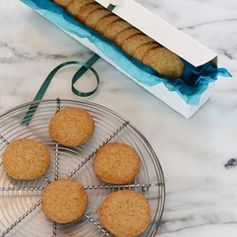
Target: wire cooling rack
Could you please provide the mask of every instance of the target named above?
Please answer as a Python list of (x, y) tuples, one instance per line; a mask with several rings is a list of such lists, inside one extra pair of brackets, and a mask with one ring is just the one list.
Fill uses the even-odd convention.
[[(38, 102), (32, 102), (21, 105), (0, 116), (0, 153), (1, 157), (7, 145), (14, 139), (22, 137), (36, 139), (47, 146), (51, 154), (51, 165), (46, 175), (40, 179), (32, 181), (17, 181), (10, 178), (3, 169), (2, 164), (2, 157), (0, 161), (0, 236), (29, 237), (65, 236), (82, 237), (113, 236), (109, 232), (100, 225), (97, 216), (97, 211), (99, 206), (106, 195), (111, 192), (118, 190), (129, 189), (138, 191), (143, 193), (149, 202), (152, 209), (152, 221), (146, 232), (141, 236), (147, 236), (151, 237), (156, 235), (163, 211), (165, 195), (165, 187), (163, 173), (157, 157), (149, 143), (141, 133), (128, 121), (124, 119), (116, 113), (100, 105), (88, 102), (55, 99), (57, 100), (45, 100)], [(70, 177), (78, 179), (82, 182), (89, 196), (89, 204), (85, 214), (79, 221), (70, 224), (62, 225), (57, 224), (49, 220), (41, 210), (41, 195), (45, 186), (52, 181), (63, 177)], [(117, 141), (129, 144), (135, 148), (141, 159), (141, 170), (134, 183), (123, 185), (110, 185), (103, 183), (96, 178), (92, 168), (92, 163), (96, 150), (102, 147), (112, 141)], [(75, 148), (69, 148), (61, 145), (50, 139), (48, 132), (48, 126), (50, 119), (54, 113), (64, 107), (72, 107), (72, 106), (84, 108), (91, 113), (94, 119), (96, 127), (92, 138), (85, 144)]]

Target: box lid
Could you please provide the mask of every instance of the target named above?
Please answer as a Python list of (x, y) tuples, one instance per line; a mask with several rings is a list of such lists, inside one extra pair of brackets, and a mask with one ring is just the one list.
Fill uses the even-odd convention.
[(106, 8), (109, 4), (113, 4), (117, 5), (113, 12), (117, 15), (131, 24), (153, 39), (173, 52), (196, 67), (204, 64), (213, 60), (217, 58), (217, 54), (201, 44), (183, 32), (179, 30), (173, 26), (157, 15), (151, 12), (133, 0), (95, 0)]

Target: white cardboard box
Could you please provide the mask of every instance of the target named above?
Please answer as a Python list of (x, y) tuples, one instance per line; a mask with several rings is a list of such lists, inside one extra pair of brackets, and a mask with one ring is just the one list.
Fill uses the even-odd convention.
[[(184, 33), (168, 23), (158, 16), (152, 13), (133, 0), (94, 0), (96, 1), (105, 7), (107, 7), (112, 3), (117, 5), (113, 11), (116, 14), (162, 45), (169, 49), (191, 64), (196, 67), (200, 66), (214, 60), (217, 62), (217, 54), (202, 45)], [(105, 55), (95, 47), (95, 45), (85, 38), (80, 38), (61, 28), (64, 31), (70, 35), (82, 44), (97, 54), (102, 58), (124, 73), (125, 74), (148, 91), (167, 104), (186, 118), (190, 118), (208, 99), (210, 96), (211, 90), (214, 84), (212, 82), (207, 89), (202, 95), (198, 105), (191, 105), (186, 103), (177, 93), (169, 91), (162, 82), (153, 87), (149, 87), (136, 81)]]

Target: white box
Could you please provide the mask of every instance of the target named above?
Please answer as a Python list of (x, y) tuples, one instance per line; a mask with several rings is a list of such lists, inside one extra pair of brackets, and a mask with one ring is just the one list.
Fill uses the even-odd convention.
[[(95, 0), (106, 8), (112, 3), (116, 2), (118, 4), (113, 11), (116, 14), (140, 30), (144, 33), (182, 58), (191, 64), (196, 67), (203, 65), (211, 61), (217, 62), (217, 54), (200, 44), (189, 36), (179, 30), (165, 21), (160, 17), (152, 13), (133, 0)], [(69, 34), (79, 42), (97, 54), (102, 58), (124, 73), (125, 74), (148, 91), (167, 104), (186, 118), (190, 118), (208, 99), (212, 90), (214, 83), (210, 83), (207, 89), (202, 94), (198, 105), (191, 105), (187, 103), (176, 93), (169, 91), (162, 82), (152, 87), (150, 87), (138, 82), (124, 71), (99, 50), (94, 44), (85, 38), (81, 38), (60, 27), (64, 31)], [(44, 15), (42, 12), (38, 11), (39, 14)]]

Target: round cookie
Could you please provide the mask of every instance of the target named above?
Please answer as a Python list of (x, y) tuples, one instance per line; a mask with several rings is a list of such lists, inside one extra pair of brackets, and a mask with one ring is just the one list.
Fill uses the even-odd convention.
[(116, 184), (125, 184), (133, 181), (135, 177), (138, 173), (140, 168), (140, 160), (138, 155), (136, 151), (131, 147), (125, 144), (114, 142), (116, 143), (110, 143), (101, 148), (96, 153), (95, 159), (93, 163), (93, 168), (98, 178), (107, 183)]
[(132, 55), (138, 47), (144, 44), (151, 43), (149, 42), (154, 42), (154, 40), (147, 36), (143, 34), (137, 34), (139, 35), (134, 35), (126, 39), (123, 43), (121, 47), (128, 55), (132, 56)]
[(108, 39), (113, 41), (118, 34), (124, 30), (128, 28), (131, 28), (131, 24), (130, 24), (127, 22), (121, 19), (117, 20), (112, 22), (113, 23), (108, 24), (104, 32), (103, 33), (104, 36)]
[(143, 63), (150, 66), (154, 69), (160, 74), (164, 76), (172, 79), (173, 78), (177, 78), (181, 76), (183, 72), (184, 68), (184, 64), (180, 58), (175, 54), (166, 48), (162, 47), (158, 47), (156, 48), (150, 49), (150, 50), (146, 52), (142, 59)]
[(59, 143), (66, 146), (71, 147), (75, 147), (80, 145), (88, 141), (93, 134), (95, 125), (92, 116), (85, 110), (80, 108), (72, 107), (67, 107), (69, 108), (64, 108), (58, 111), (52, 118), (49, 125), (49, 133), (52, 138)]
[(142, 61), (142, 59), (146, 52), (150, 51), (149, 50), (154, 48), (159, 47), (159, 46), (160, 45), (155, 42), (148, 42), (150, 43), (143, 44), (136, 49), (133, 53), (132, 56), (137, 59), (137, 60)]
[(141, 193), (133, 191), (127, 190), (122, 190), (124, 191), (119, 191), (111, 193), (105, 198), (100, 207), (98, 212), (98, 216), (101, 224), (109, 231), (113, 234), (118, 237), (134, 237), (139, 235), (144, 232), (149, 225), (151, 221), (151, 209), (148, 202)]
[(71, 0), (53, 0), (55, 3), (63, 7), (65, 7), (71, 3), (73, 1)]
[(33, 180), (42, 176), (47, 172), (50, 162), (50, 155), (47, 149), (42, 144), (37, 141), (30, 139), (22, 138), (13, 141), (8, 145), (3, 154), (3, 166), (8, 175), (17, 180)]
[(89, 14), (99, 9), (103, 9), (103, 7), (101, 5), (94, 1), (94, 2), (84, 6), (80, 8), (76, 16), (76, 18), (82, 22), (83, 23), (85, 23), (85, 20)]
[(99, 21), (96, 25), (95, 28), (95, 30), (103, 35), (104, 35), (105, 30), (107, 26), (111, 23), (116, 21), (120, 19), (117, 15), (112, 15), (112, 14), (110, 15), (105, 17), (100, 20)]
[(84, 188), (80, 182), (76, 180), (72, 179), (62, 179), (51, 182), (44, 190), (42, 197), (42, 202), (41, 206), (43, 211), (49, 219), (61, 224), (65, 224), (70, 223), (77, 220), (81, 218), (85, 211), (87, 207), (88, 203), (88, 196)]
[(75, 0), (73, 0), (67, 5), (66, 9), (72, 16), (76, 17), (79, 11), (82, 7), (90, 4), (96, 2), (93, 0), (79, 0), (81, 1)]
[(115, 37), (114, 42), (120, 47), (126, 39), (134, 35), (141, 34), (141, 32), (137, 29), (133, 27), (126, 29), (121, 32)]
[(111, 15), (111, 12), (106, 9), (99, 9), (97, 10), (96, 10), (91, 13), (86, 17), (85, 22), (86, 25), (94, 29), (97, 23), (102, 19), (107, 16)]

